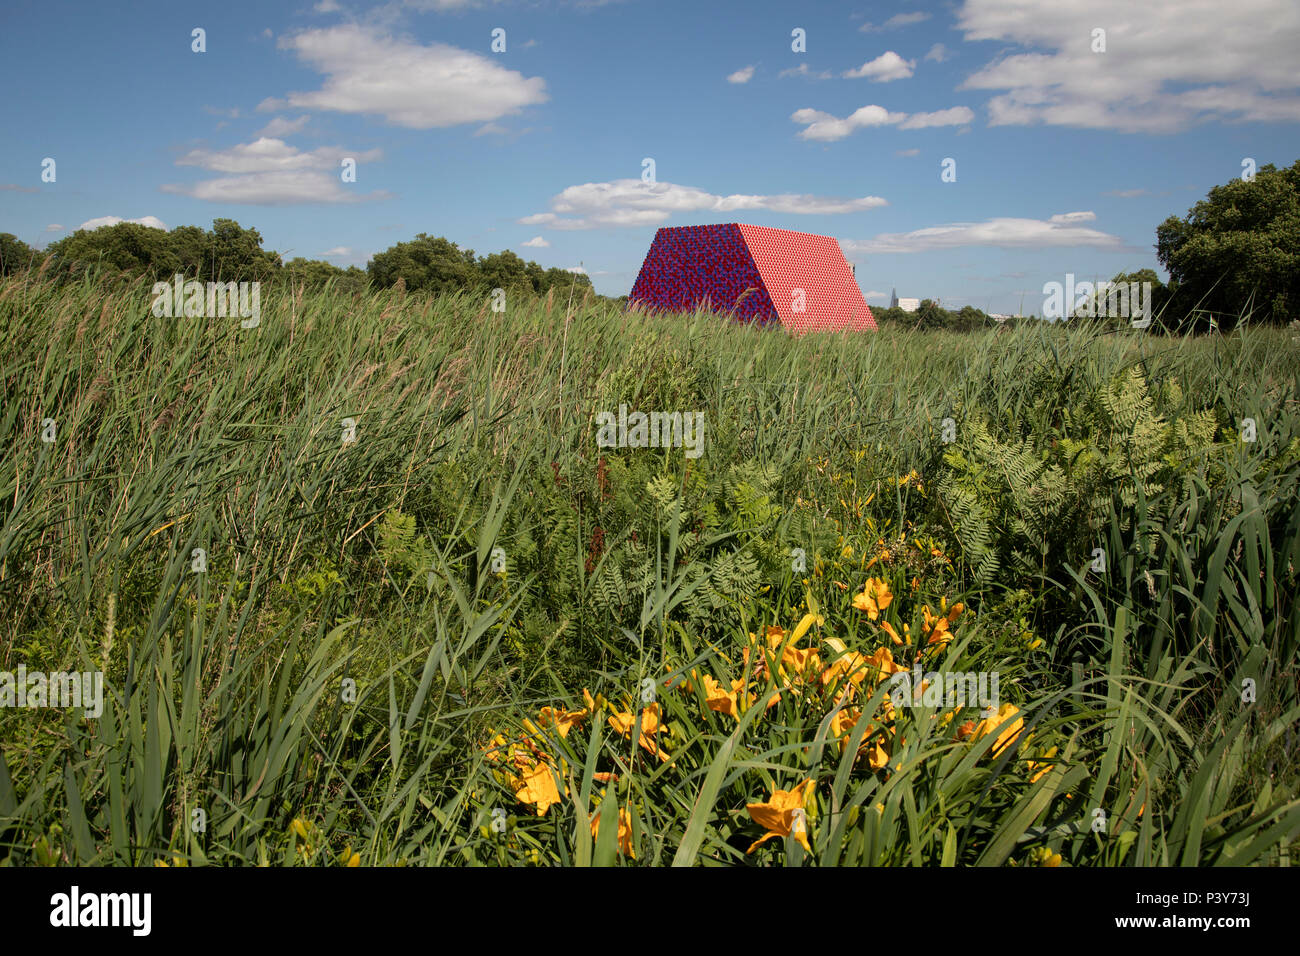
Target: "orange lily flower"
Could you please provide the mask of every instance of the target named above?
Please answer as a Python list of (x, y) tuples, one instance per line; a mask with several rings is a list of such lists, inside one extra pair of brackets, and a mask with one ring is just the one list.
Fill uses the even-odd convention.
[[(641, 726), (639, 740), (641, 746), (664, 762), (670, 758), (659, 746), (655, 738), (661, 728), (658, 702), (647, 705), (641, 712)], [(608, 721), (610, 726), (626, 737), (630, 737), (636, 721), (635, 715), (630, 712), (622, 712), (609, 716)]]
[(793, 835), (808, 853), (812, 852), (807, 836), (806, 817), (805, 809), (814, 785), (814, 780), (810, 778), (790, 791), (776, 789), (768, 802), (747, 804), (746, 809), (753, 820), (768, 831), (747, 850), (747, 855), (769, 839)]
[(580, 726), (589, 714), (588, 710), (582, 710), (570, 712), (562, 708), (543, 707), (539, 712), (538, 721), (542, 727), (554, 727), (561, 737), (567, 737), (568, 732), (575, 726)]
[[(903, 638), (899, 636), (897, 632), (889, 622), (881, 620), (880, 626), (890, 638), (893, 644), (897, 645), (901, 645), (905, 643)], [(907, 641), (910, 645), (910, 633)]]
[(884, 679), (893, 674), (907, 671), (907, 668), (896, 663), (893, 658), (892, 653), (887, 647), (881, 647), (865, 659), (870, 668), (870, 672), (877, 680)]
[(860, 686), (867, 676), (871, 668), (871, 661), (860, 653), (850, 652), (841, 656), (825, 669), (821, 676), (822, 683), (827, 686), (834, 685), (846, 680), (854, 687)]
[[(636, 858), (635, 850), (632, 841), (632, 831), (630, 814), (626, 808), (620, 808), (618, 812), (618, 834), (617, 839), (619, 852), (632, 859)], [(591, 818), (591, 832), (594, 839), (599, 837), (600, 814), (598, 810)]]
[(953, 637), (949, 627), (965, 609), (964, 605), (959, 602), (953, 604), (951, 608), (947, 607), (946, 598), (941, 598), (940, 615), (934, 615), (926, 604), (922, 609), (924, 618), (923, 633), (927, 638), (927, 645), (938, 644), (942, 650)]
[[(738, 698), (745, 687), (745, 681), (740, 679), (732, 679), (730, 692), (724, 691), (721, 684), (715, 679), (709, 675), (704, 675), (704, 687), (708, 709), (725, 714), (738, 719), (740, 715), (740, 705)], [(756, 698), (751, 694), (746, 694), (745, 707)]]
[(1031, 760), (1028, 764), (1028, 770), (1031, 772), (1030, 783), (1034, 783), (1045, 774), (1052, 770), (1055, 765), (1046, 763), (1046, 760), (1055, 756), (1057, 752), (1057, 747), (1053, 746), (1046, 751), (1043, 755), (1044, 760), (1037, 762)]
[(1022, 718), (1016, 716), (1020, 711), (1012, 704), (1002, 704), (996, 715), (982, 719), (976, 726), (973, 734), (972, 743), (997, 730), (1000, 726), (1005, 725), (999, 734), (989, 755), (992, 759), (998, 757), (1008, 747), (1014, 744), (1023, 729), (1024, 723)]
[[(879, 725), (869, 724), (863, 740), (859, 746), (858, 755), (867, 757), (868, 764), (872, 770), (879, 770), (887, 766), (890, 758), (889, 750), (886, 746), (887, 735)], [(831, 730), (840, 740), (841, 752), (848, 746), (853, 729), (861, 715), (861, 709), (844, 709), (832, 718)], [(885, 719), (892, 720), (894, 716), (894, 709), (887, 699)]]
[(866, 612), (871, 620), (877, 620), (882, 612), (893, 601), (893, 595), (884, 579), (872, 578), (867, 581), (862, 592), (853, 598), (853, 607)]
[[(820, 669), (820, 656), (816, 648), (798, 648), (794, 646), (804, 635), (814, 623), (824, 623), (824, 617), (807, 613), (802, 619), (787, 643), (786, 632), (780, 627), (767, 627), (767, 651), (759, 653), (754, 668), (754, 676), (761, 681), (767, 674), (767, 659), (784, 645), (778, 667), (782, 678), (789, 673), (802, 676), (812, 669)], [(743, 651), (743, 659), (747, 666), (750, 659), (750, 647)]]
[[(520, 802), (535, 805), (537, 816), (543, 816), (552, 804), (560, 803), (561, 798), (555, 779), (555, 775), (550, 764), (545, 761), (539, 761), (513, 780), (517, 798)], [(564, 791), (567, 795), (567, 784)]]

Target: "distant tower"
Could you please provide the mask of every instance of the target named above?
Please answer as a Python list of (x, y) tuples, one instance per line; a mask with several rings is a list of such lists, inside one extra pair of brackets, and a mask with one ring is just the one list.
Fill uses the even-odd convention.
[(891, 289), (891, 295), (890, 308), (897, 308), (899, 305), (899, 300), (896, 293), (896, 287)]

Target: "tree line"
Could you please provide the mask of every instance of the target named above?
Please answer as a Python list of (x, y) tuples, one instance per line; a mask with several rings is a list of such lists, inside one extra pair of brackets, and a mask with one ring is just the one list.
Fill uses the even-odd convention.
[(56, 276), (78, 277), (88, 269), (107, 270), (128, 276), (170, 282), (176, 274), (205, 281), (252, 281), (321, 287), (328, 283), (336, 290), (349, 293), (401, 285), (410, 292), (488, 291), (496, 288), (544, 295), (553, 288), (566, 294), (573, 288), (578, 295), (592, 286), (588, 276), (559, 268), (546, 269), (507, 250), (481, 257), (449, 240), (422, 233), (373, 256), (365, 270), (352, 266), (344, 269), (325, 261), (296, 258), (284, 261), (278, 252), (263, 249), (261, 233), (230, 219), (216, 219), (209, 231), (196, 226), (180, 226), (169, 231), (129, 222), (76, 232), (37, 251), (8, 233), (0, 233), (0, 276), (28, 269), (54, 271)]

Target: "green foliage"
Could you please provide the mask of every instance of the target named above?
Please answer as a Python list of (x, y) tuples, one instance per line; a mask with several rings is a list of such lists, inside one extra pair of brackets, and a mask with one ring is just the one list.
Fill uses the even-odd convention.
[(294, 258), (285, 264), (279, 279), (287, 282), (294, 287), (301, 287), (317, 292), (329, 288), (343, 295), (355, 295), (365, 292), (369, 285), (369, 278), (364, 270), (354, 266), (343, 269), (323, 261)]
[(956, 311), (945, 309), (931, 299), (921, 300), (916, 312), (908, 312), (899, 307), (873, 307), (872, 312), (878, 326), (895, 325), (923, 329), (945, 329), (953, 331), (975, 331), (993, 327), (996, 323), (983, 311), (971, 305), (967, 305)]
[(630, 410), (688, 411), (697, 409), (708, 386), (707, 373), (698, 363), (656, 335), (642, 332), (634, 338), (627, 358), (622, 365), (605, 376), (598, 386), (601, 410), (616, 410), (620, 404), (626, 403)]
[[(1159, 412), (1140, 366), (1133, 365), (1108, 380), (1099, 378), (1094, 367), (1040, 384), (1040, 396), (1026, 408), (990, 421), (982, 410), (961, 419), (961, 438), (943, 455), (947, 469), (938, 483), (977, 584), (988, 584), (1007, 566), (1024, 572), (1078, 562), (1095, 547), (1100, 533), (1114, 521), (1128, 529), (1137, 511), (1164, 516), (1179, 505), (1178, 497), (1162, 495), (1167, 488), (1181, 488), (1189, 469), (1198, 467), (1217, 484), (1223, 472), (1213, 465), (1227, 446), (1213, 444), (1218, 424), (1212, 409), (1186, 412), (1172, 422)], [(1167, 395), (1173, 402), (1182, 397), (1174, 382)]]
[(392, 574), (400, 579), (421, 575), (430, 569), (432, 555), (430, 546), (423, 536), (417, 537), (415, 516), (403, 514), (400, 509), (394, 508), (385, 514), (378, 527), (378, 550), (382, 563)]
[(44, 260), (45, 253), (36, 251), (11, 233), (0, 233), (0, 276), (9, 275), (33, 267), (39, 267)]
[[(472, 250), (461, 250), (454, 242), (422, 233), (409, 242), (401, 242), (372, 257), (365, 270), (353, 266), (343, 269), (327, 262), (296, 257), (285, 264), (277, 253), (262, 249), (261, 233), (228, 219), (216, 219), (208, 232), (191, 225), (166, 231), (131, 222), (76, 232), (50, 245), (47, 251), (59, 275), (67, 278), (97, 267), (157, 281), (171, 281), (177, 273), (204, 281), (286, 281), (291, 287), (356, 295), (372, 287), (389, 288), (401, 281), (405, 289), (434, 295), (466, 291), (479, 295), (498, 287), (527, 295), (568, 294), (574, 289), (579, 300), (592, 289), (589, 277), (558, 268), (546, 269), (507, 250), (477, 260)], [(0, 234), (0, 276), (45, 259), (9, 234)]]
[(281, 257), (276, 253), (261, 249), (262, 237), (256, 229), (242, 227), (232, 219), (215, 219), (211, 232), (206, 235), (199, 274), (208, 281), (228, 281), (237, 278), (243, 281), (264, 281), (274, 276), (282, 265)]
[[(1042, 862), (1047, 851), (1071, 865), (1268, 864), (1294, 845), (1300, 820), (1295, 754), (1285, 737), (1300, 717), (1293, 666), (1300, 647), (1300, 398), (1294, 345), (1287, 330), (1245, 329), (1214, 339), (1163, 340), (1071, 322), (958, 334), (896, 326), (871, 336), (785, 334), (729, 325), (710, 315), (634, 316), (596, 298), (573, 309), (527, 300), (504, 321), (485, 314), (479, 295), (339, 294), (339, 279), (265, 288), (258, 328), (154, 318), (146, 282), (54, 281), (47, 273), (0, 280), (0, 320), (13, 333), (0, 375), (11, 401), (0, 416), (0, 579), (0, 668), (104, 669), (108, 693), (103, 717), (0, 707), (0, 860), (16, 864), (314, 864), (449, 864), (624, 862), (606, 833), (591, 841), (590, 814), (611, 798), (630, 813), (638, 863), (967, 865)], [(723, 683), (744, 679), (749, 635), (809, 621), (801, 645), (823, 656), (890, 648), (900, 663), (1002, 673), (1002, 692), (1033, 724), (1033, 742), (1001, 759), (953, 737), (969, 714), (900, 713), (887, 768), (848, 759), (826, 723), (840, 688), (819, 680), (777, 689), (782, 699), (743, 725), (679, 683), (695, 667)], [(659, 681), (669, 765), (650, 757), (597, 713), (566, 737), (537, 743), (564, 763), (560, 802), (539, 817), (486, 754), (491, 740), (539, 726), (542, 707), (584, 708), (583, 687), (626, 709), (649, 677)], [(618, 406), (706, 413), (705, 451), (597, 448), (594, 414)], [(745, 806), (812, 778), (811, 855), (778, 840), (746, 854), (758, 835)], [(878, 621), (852, 604), (868, 576), (886, 581), (894, 598)], [(928, 618), (963, 602), (946, 648), (921, 641)], [(1087, 829), (1091, 807), (1106, 807), (1115, 825), (1105, 837)], [(487, 828), (493, 807), (509, 812), (507, 834)], [(341, 418), (357, 419), (357, 442), (340, 442)], [(1109, 555), (1104, 574), (1087, 566), (1096, 547)], [(1244, 678), (1257, 681), (1258, 700), (1242, 705)], [(192, 549), (202, 547), (209, 570), (192, 571)], [(207, 811), (206, 833), (190, 828), (194, 809)], [(56, 419), (57, 441), (41, 440), (45, 418)], [(881, 621), (911, 642), (894, 645)]]
[(472, 250), (461, 251), (457, 244), (441, 237), (432, 237), (420, 232), (414, 240), (399, 243), (373, 256), (366, 267), (373, 283), (380, 288), (393, 286), (400, 280), (408, 291), (427, 291), (434, 294), (454, 291), (468, 287), (474, 275), (474, 254)]
[(1281, 324), (1296, 318), (1300, 305), (1300, 161), (1280, 170), (1270, 163), (1259, 168), (1252, 182), (1237, 178), (1211, 189), (1207, 198), (1198, 202), (1185, 217), (1170, 216), (1157, 229), (1157, 255), (1170, 275), (1178, 315), (1190, 318), (1202, 329), (1213, 319), (1221, 330), (1229, 328), (1242, 316), (1258, 322)]
[(575, 286), (580, 297), (583, 289), (591, 289), (591, 282), (587, 276), (556, 268), (544, 270), (533, 261), (526, 262), (509, 250), (476, 260), (473, 250), (461, 250), (457, 244), (446, 239), (421, 233), (414, 240), (399, 243), (373, 256), (366, 268), (373, 284), (379, 288), (393, 287), (400, 281), (408, 292), (422, 291), (435, 294), (469, 290), (477, 294), (497, 288), (543, 295), (553, 289), (566, 294)]
[(194, 226), (183, 226), (167, 231), (138, 224), (124, 222), (91, 230), (80, 230), (51, 244), (47, 251), (57, 264), (58, 273), (66, 275), (97, 266), (144, 276), (153, 281), (171, 281), (176, 274), (205, 281), (263, 281), (276, 274), (281, 264), (279, 255), (261, 248), (261, 236), (256, 229), (246, 229), (230, 219), (215, 219), (209, 232)]

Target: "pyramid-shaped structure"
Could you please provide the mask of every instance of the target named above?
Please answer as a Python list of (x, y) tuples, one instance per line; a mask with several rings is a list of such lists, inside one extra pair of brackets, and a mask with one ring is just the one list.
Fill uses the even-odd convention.
[(689, 311), (701, 306), (732, 316), (739, 321), (768, 325), (776, 323), (796, 334), (812, 331), (874, 331), (878, 327), (835, 238), (785, 230), (732, 223), (728, 224), (659, 228), (628, 299), (630, 305), (657, 311)]

